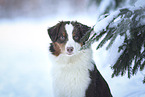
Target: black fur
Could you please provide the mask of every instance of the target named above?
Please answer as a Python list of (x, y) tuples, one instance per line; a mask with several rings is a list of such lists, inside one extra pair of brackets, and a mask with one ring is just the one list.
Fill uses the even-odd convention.
[[(72, 21), (71, 24), (78, 29), (75, 30), (79, 30), (78, 33), (79, 31), (82, 37), (81, 38), (88, 32), (86, 31), (88, 31), (92, 28), (86, 25), (82, 24), (81, 23)], [(86, 39), (85, 41), (87, 41), (89, 37), (87, 38)]]
[(89, 72), (91, 73), (90, 74), (91, 82), (87, 90), (86, 91), (86, 97), (112, 97), (110, 90), (107, 83), (102, 76), (96, 67), (94, 63), (93, 62), (94, 66), (94, 70)]
[(49, 51), (53, 54), (54, 54), (55, 50), (53, 45), (54, 44), (50, 43)]

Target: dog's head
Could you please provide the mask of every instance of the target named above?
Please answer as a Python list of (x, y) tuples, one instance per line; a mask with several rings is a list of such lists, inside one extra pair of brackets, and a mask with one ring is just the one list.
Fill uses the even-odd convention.
[(85, 43), (86, 42), (81, 42), (80, 40), (86, 33), (86, 32), (90, 30), (91, 28), (78, 22), (63, 21), (61, 22), (60, 22), (54, 26), (48, 29), (48, 33), (52, 41), (50, 48), (50, 52), (51, 51), (53, 55), (58, 56), (61, 54), (66, 54), (64, 55), (72, 56), (78, 53), (79, 53), (80, 49)]

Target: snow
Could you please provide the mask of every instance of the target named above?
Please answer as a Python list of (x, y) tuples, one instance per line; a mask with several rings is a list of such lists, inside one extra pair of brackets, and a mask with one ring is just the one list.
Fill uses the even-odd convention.
[(114, 12), (110, 14), (110, 15), (96, 23), (94, 27), (94, 32), (97, 33), (98, 33), (104, 29), (105, 30), (108, 25), (113, 19), (114, 18), (116, 18), (120, 11), (118, 10)]
[[(12, 20), (0, 20), (0, 97), (53, 97), (52, 90), (51, 72), (50, 74), (51, 67), (51, 61), (48, 54), (48, 49), (50, 41), (47, 32), (47, 28), (52, 26), (62, 20), (76, 20), (89, 26), (92, 26), (96, 23), (95, 31), (96, 33), (100, 31), (107, 26), (111, 19), (115, 17), (119, 13), (117, 11), (113, 13), (108, 17), (106, 19), (102, 20), (96, 24), (97, 21), (95, 13), (87, 13), (75, 14), (69, 15), (62, 12), (56, 15), (50, 15), (47, 17), (36, 19), (31, 19), (19, 18)], [(110, 67), (116, 61), (120, 54), (116, 51), (118, 51), (118, 47), (122, 42), (122, 37), (117, 37), (114, 44), (110, 49), (106, 51), (107, 42), (104, 47), (103, 47), (96, 51), (97, 44), (100, 42), (97, 42), (92, 45), (93, 53), (93, 58), (99, 70), (108, 83), (111, 89), (111, 91), (114, 97), (145, 97), (145, 85), (142, 83), (144, 71), (143, 72), (139, 72), (134, 76), (128, 79), (126, 75), (122, 77), (117, 77), (111, 78), (112, 71)]]
[(97, 66), (97, 67), (101, 72), (103, 76), (107, 81), (108, 82), (111, 89), (111, 91), (113, 95), (113, 97), (144, 97), (145, 95), (145, 91), (144, 93), (145, 88), (144, 84), (142, 82), (144, 75), (145, 71), (141, 72), (139, 72), (134, 76), (129, 79), (127, 77), (127, 73), (126, 75), (122, 77), (120, 76), (112, 78), (111, 77), (113, 71), (111, 70), (110, 66), (112, 66), (118, 58), (121, 53), (122, 52), (118, 53), (118, 47), (123, 41), (123, 37), (120, 37), (119, 35), (115, 41), (112, 47), (108, 50), (106, 50), (106, 48), (108, 44), (107, 42), (103, 47), (98, 50), (96, 50), (96, 44), (97, 46), (99, 42), (94, 43), (92, 47), (93, 47), (94, 57), (95, 62)]
[[(97, 10), (99, 15), (103, 14), (106, 8), (112, 3), (113, 8), (114, 6), (114, 1), (112, 0), (102, 0), (102, 1), (98, 8), (100, 10)], [(105, 5), (105, 6), (104, 7), (104, 5)]]
[(46, 34), (41, 25), (42, 24), (39, 25), (31, 23), (25, 23), (25, 21), (21, 22), (13, 22), (1, 23), (0, 26), (0, 76), (0, 97), (48, 97), (45, 95), (50, 95), (51, 97), (51, 91), (49, 88), (51, 80), (51, 78), (49, 78), (49, 72), (50, 67), (48, 59), (47, 50), (47, 40), (48, 42), (47, 36), (47, 32)]
[(136, 8), (145, 7), (145, 2), (142, 0), (138, 0), (135, 2), (135, 6)]

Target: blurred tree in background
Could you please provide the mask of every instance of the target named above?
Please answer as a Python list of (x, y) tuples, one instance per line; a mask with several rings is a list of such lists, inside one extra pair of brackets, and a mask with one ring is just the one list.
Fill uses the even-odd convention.
[[(100, 15), (106, 14), (116, 10), (116, 9), (124, 7), (130, 5), (131, 6), (135, 5), (133, 4), (138, 0), (90, 0), (90, 6), (92, 4), (96, 4), (97, 8), (98, 6), (98, 11), (101, 10), (100, 13)], [(104, 5), (106, 6), (103, 6)]]
[[(108, 40), (109, 42), (109, 43), (106, 49), (108, 50), (113, 44), (115, 40), (118, 36), (124, 37), (124, 41), (118, 48), (118, 52), (122, 52), (120, 56), (114, 65), (112, 65), (113, 72), (112, 77), (121, 75), (122, 76), (127, 72), (129, 78), (133, 75), (134, 75), (139, 71), (143, 71), (145, 67), (145, 6), (138, 5), (144, 2), (140, 0), (139, 3), (134, 3), (139, 0), (108, 0), (108, 2), (105, 0), (91, 0), (91, 3), (95, 2), (96, 6), (98, 6), (99, 9), (101, 5), (105, 4), (108, 5), (104, 7), (104, 11), (99, 15), (103, 14), (107, 14), (108, 13), (110, 15), (104, 15), (104, 18), (99, 21), (82, 39), (83, 42), (90, 34), (93, 29), (95, 32), (92, 36), (87, 42), (85, 46), (83, 47), (84, 49), (88, 47), (95, 41), (101, 40), (102, 36), (105, 36), (101, 41), (97, 47), (97, 49), (101, 48)], [(145, 77), (144, 75), (143, 83), (145, 83)], [(102, 27), (99, 25), (103, 25)]]
[(0, 0), (0, 18), (8, 18), (15, 17), (21, 15), (21, 16), (24, 15), (29, 14), (27, 13), (31, 10), (32, 11), (36, 10), (39, 6), (40, 0)]
[(26, 18), (33, 17), (42, 17), (58, 13), (58, 11), (63, 10), (64, 10), (64, 13), (67, 8), (68, 10), (73, 12), (75, 9), (75, 13), (80, 12), (78, 11), (82, 11), (86, 8), (87, 4), (86, 5), (87, 0), (0, 0), (0, 19), (5, 18), (13, 18), (22, 17)]

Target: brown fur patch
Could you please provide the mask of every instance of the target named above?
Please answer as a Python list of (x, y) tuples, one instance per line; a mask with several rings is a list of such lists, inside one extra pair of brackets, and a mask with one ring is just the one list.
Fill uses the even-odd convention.
[(53, 44), (55, 51), (53, 53), (55, 56), (59, 56), (61, 52), (62, 54), (65, 50), (65, 44), (63, 43), (59, 44), (61, 43), (55, 42)]

